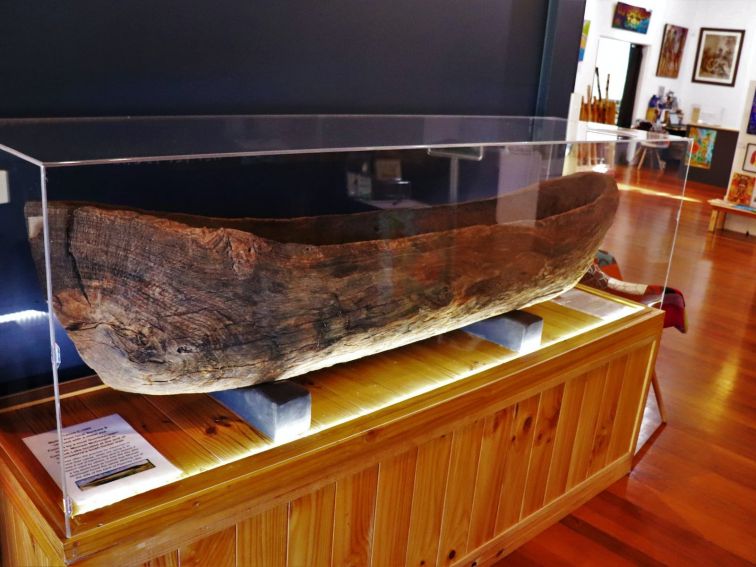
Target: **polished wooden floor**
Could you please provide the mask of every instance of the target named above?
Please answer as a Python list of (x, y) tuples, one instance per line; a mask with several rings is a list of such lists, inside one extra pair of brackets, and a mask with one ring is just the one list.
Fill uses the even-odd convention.
[[(714, 235), (707, 232), (709, 214), (706, 199), (722, 196), (723, 190), (689, 182), (683, 209), (669, 284), (685, 292), (690, 332), (682, 334), (673, 329), (665, 329), (657, 366), (669, 423), (657, 432), (642, 449), (632, 473), (499, 563), (503, 565), (752, 565), (756, 563), (756, 238), (727, 232)], [(644, 258), (654, 256), (654, 247), (671, 237), (675, 199), (670, 197), (673, 174), (640, 176), (628, 171), (620, 181), (655, 191), (625, 191), (618, 221), (628, 226), (627, 241), (613, 243), (626, 279), (655, 283), (645, 278)]]

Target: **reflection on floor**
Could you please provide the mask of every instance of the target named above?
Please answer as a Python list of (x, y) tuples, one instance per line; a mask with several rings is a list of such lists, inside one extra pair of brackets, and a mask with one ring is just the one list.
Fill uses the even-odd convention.
[[(756, 562), (754, 531), (756, 523), (756, 240), (729, 232), (714, 235), (706, 232), (710, 212), (705, 200), (722, 196), (724, 190), (689, 182), (683, 209), (669, 284), (684, 291), (688, 307), (689, 331), (685, 336), (672, 329), (665, 330), (657, 366), (669, 423), (644, 448), (632, 473), (498, 564), (505, 565), (742, 565)], [(653, 274), (654, 267), (645, 265), (648, 255), (645, 244), (632, 239), (633, 232), (651, 234), (650, 247), (669, 238), (672, 225), (670, 202), (675, 200), (652, 192), (631, 191), (624, 194), (620, 222), (627, 226), (626, 241), (618, 241), (612, 251), (620, 260), (626, 279), (651, 282), (644, 274)], [(641, 173), (639, 177), (634, 170), (621, 172), (620, 182), (668, 194), (676, 181), (675, 174)], [(646, 414), (654, 417), (653, 407)]]

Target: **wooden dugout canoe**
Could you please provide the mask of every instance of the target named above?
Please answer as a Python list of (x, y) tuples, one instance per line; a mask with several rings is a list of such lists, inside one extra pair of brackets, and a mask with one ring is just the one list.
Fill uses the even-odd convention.
[[(495, 199), (435, 207), (277, 220), (210, 218), (119, 209), (101, 205), (53, 201), (49, 203), (54, 310), (84, 360), (111, 388), (150, 394), (206, 392), (283, 379), (413, 342), (552, 297), (573, 286), (588, 268), (615, 214), (619, 196), (612, 177), (595, 173), (582, 173), (544, 182)], [(37, 267), (43, 273), (43, 235), (30, 219), (30, 240)], [(28, 217), (40, 216), (38, 203), (26, 206)]]

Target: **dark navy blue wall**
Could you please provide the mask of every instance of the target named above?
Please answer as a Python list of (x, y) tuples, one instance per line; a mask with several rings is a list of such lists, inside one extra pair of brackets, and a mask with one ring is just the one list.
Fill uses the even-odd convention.
[[(442, 113), (531, 115), (535, 113), (549, 0), (382, 0), (373, 2), (349, 0), (278, 0), (269, 2), (229, 0), (130, 0), (122, 3), (97, 0), (42, 1), (38, 0), (4, 0), (0, 7), (0, 116), (47, 116), (266, 113)], [(577, 45), (569, 47), (577, 58)]]

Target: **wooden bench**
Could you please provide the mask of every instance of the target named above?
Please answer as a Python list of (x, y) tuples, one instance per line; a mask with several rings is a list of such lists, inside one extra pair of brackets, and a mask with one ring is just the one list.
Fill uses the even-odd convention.
[(720, 199), (711, 199), (708, 202), (712, 209), (708, 230), (710, 232), (714, 232), (723, 228), (727, 214), (735, 214), (745, 216), (752, 218), (756, 218), (756, 210), (737, 207), (731, 203)]

